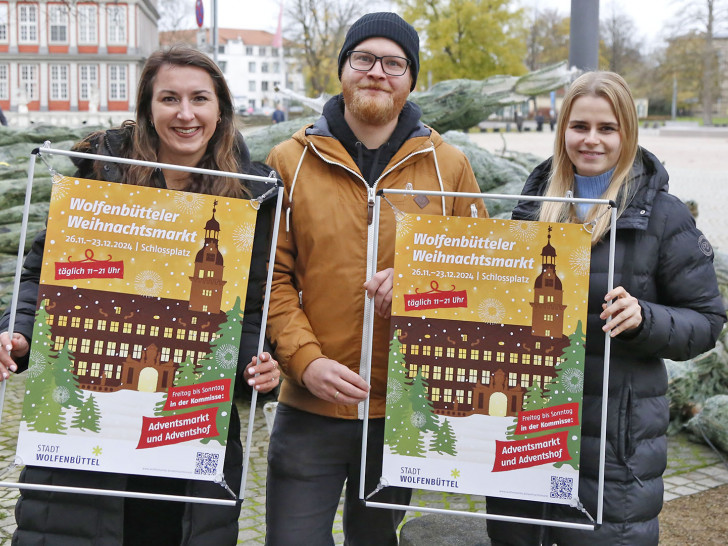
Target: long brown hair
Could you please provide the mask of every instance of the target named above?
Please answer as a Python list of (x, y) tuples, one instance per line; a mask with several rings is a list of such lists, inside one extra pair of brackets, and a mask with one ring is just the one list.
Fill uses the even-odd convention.
[[(576, 100), (584, 96), (605, 98), (610, 104), (618, 123), (621, 140), (621, 152), (609, 185), (602, 198), (616, 201), (619, 215), (624, 210), (632, 196), (631, 185), (632, 171), (638, 149), (638, 119), (635, 104), (630, 90), (624, 79), (616, 73), (603, 71), (585, 73), (574, 81), (565, 95), (558, 118), (551, 171), (545, 196), (554, 197), (564, 197), (567, 191), (574, 191), (574, 167), (567, 154), (565, 142), (565, 133), (573, 106)], [(554, 202), (543, 202), (540, 209), (539, 220), (549, 222), (577, 222), (574, 206), (568, 203)], [(610, 215), (605, 213), (605, 206), (593, 206), (584, 222), (596, 221), (592, 234), (592, 244), (596, 244), (608, 230), (610, 222)]]
[[(234, 124), (233, 100), (223, 74), (215, 63), (204, 54), (186, 45), (174, 45), (167, 49), (156, 51), (149, 56), (140, 75), (136, 101), (136, 121), (125, 121), (121, 128), (130, 133), (128, 148), (120, 151), (127, 158), (154, 162), (158, 161), (159, 138), (152, 124), (151, 110), (154, 83), (160, 68), (165, 65), (197, 67), (208, 73), (212, 79), (220, 110), (220, 121), (208, 143), (206, 151), (196, 167), (238, 173), (243, 166), (238, 164), (239, 146), (245, 146)], [(190, 183), (185, 191), (234, 197), (242, 197), (248, 194), (238, 179), (190, 173)], [(154, 186), (154, 170), (148, 167), (118, 164), (125, 183), (144, 186)], [(83, 151), (83, 143), (74, 148)]]

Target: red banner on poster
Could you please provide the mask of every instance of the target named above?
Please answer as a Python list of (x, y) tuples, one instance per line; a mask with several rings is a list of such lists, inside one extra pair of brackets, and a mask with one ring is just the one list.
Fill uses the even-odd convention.
[(523, 411), (519, 412), (516, 434), (529, 434), (559, 428), (564, 428), (579, 425), (579, 404), (575, 402), (537, 410)]
[(218, 435), (216, 424), (217, 407), (178, 415), (155, 418), (143, 417), (143, 421), (141, 434), (137, 449), (141, 449), (174, 444), (207, 437), (213, 437)]
[(220, 380), (210, 381), (190, 386), (170, 387), (164, 409), (165, 411), (176, 410), (205, 405), (230, 401), (231, 385), (232, 381), (229, 379), (222, 379)]
[(567, 430), (555, 434), (517, 441), (506, 441), (496, 440), (496, 455), (492, 471), (497, 472), (543, 465), (561, 461), (571, 460), (567, 445)]

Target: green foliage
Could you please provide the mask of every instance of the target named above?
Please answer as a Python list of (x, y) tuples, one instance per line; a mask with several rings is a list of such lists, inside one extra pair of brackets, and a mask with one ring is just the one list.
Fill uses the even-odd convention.
[[(421, 51), (421, 75), (431, 73), (434, 82), (458, 78), (481, 79), (498, 74), (520, 75), (527, 71), (523, 63), (526, 52), (521, 30), (524, 24), (522, 9), (513, 10), (511, 0), (398, 0), (403, 18), (413, 24), (422, 38), (426, 36)], [(420, 82), (427, 81), (421, 77)]]
[(412, 417), (413, 425), (417, 427), (422, 433), (429, 431), (435, 432), (439, 429), (438, 424), (438, 420), (434, 412), (433, 404), (427, 396), (427, 384), (422, 375), (418, 373), (409, 388), (409, 399), (412, 409)]
[(67, 341), (63, 346), (52, 363), (52, 367), (56, 386), (56, 397), (64, 408), (80, 408), (83, 403), (83, 392), (79, 387), (78, 378), (73, 372), (73, 356), (69, 351)]
[(79, 410), (74, 417), (71, 424), (71, 428), (76, 428), (83, 431), (88, 431), (98, 433), (101, 429), (99, 425), (100, 421), (99, 407), (92, 392), (87, 399), (82, 404)]
[(429, 450), (435, 452), (455, 456), (457, 455), (456, 442), (456, 437), (448, 419), (445, 419), (442, 425), (437, 430), (429, 446)]
[(397, 428), (392, 426), (389, 422), (397, 423), (409, 421), (411, 413), (411, 403), (409, 399), (409, 386), (407, 382), (407, 371), (401, 349), (401, 344), (395, 335), (390, 344), (386, 400), (387, 402), (387, 418), (388, 423), (385, 429), (385, 437), (384, 442), (392, 447), (399, 441), (399, 432)]
[(569, 59), (570, 18), (559, 14), (557, 9), (545, 9), (536, 11), (529, 15), (527, 23), (522, 30), (522, 39), (527, 47), (525, 63), (529, 70), (537, 70)]

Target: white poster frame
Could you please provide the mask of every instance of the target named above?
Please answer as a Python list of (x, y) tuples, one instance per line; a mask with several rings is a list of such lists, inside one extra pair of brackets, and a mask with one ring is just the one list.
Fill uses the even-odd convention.
[[(279, 228), (283, 194), (283, 182), (277, 178), (206, 169), (93, 154), (51, 148), (47, 140), (42, 147), (31, 150), (18, 250), (18, 255), (10, 310), (8, 335), (12, 336), (14, 327), (27, 232), (29, 212), (36, 161), (38, 157), (47, 164), (52, 176), (57, 175), (44, 156), (56, 155), (114, 163), (143, 166), (162, 169), (256, 181), (272, 185), (277, 194), (273, 229), (270, 237), (269, 263), (274, 264), (277, 238)], [(257, 397), (257, 391), (253, 390), (243, 453), (243, 462), (239, 496), (235, 496), (230, 488), (223, 482), (218, 484), (230, 493), (231, 499), (225, 499), (116, 490), (0, 481), (0, 487), (57, 492), (195, 503), (228, 506), (240, 505), (244, 501), (251, 447)], [(269, 267), (267, 273), (257, 354), (263, 352), (272, 278), (273, 267)], [(0, 383), (0, 424), (3, 416), (6, 380)]]
[[(589, 524), (533, 518), (419, 506), (415, 509), (419, 512), (446, 514), (501, 521), (549, 526), (592, 531), (596, 530), (603, 522), (603, 502), (605, 463), (608, 388), (611, 345), (611, 337), (605, 332), (603, 384), (602, 394), (597, 509), (596, 518), (592, 517), (585, 509), (581, 509), (593, 523)], [(379, 224), (381, 201), (388, 194), (396, 195), (450, 197), (456, 198), (487, 199), (518, 201), (539, 201), (566, 202), (574, 204), (591, 204), (606, 205), (610, 207), (611, 216), (609, 238), (608, 292), (613, 289), (616, 236), (617, 207), (614, 201), (602, 199), (590, 199), (570, 197), (547, 197), (541, 196), (433, 191), (421, 190), (381, 189), (377, 192), (373, 218), (374, 228), (374, 245), (370, 267), (373, 275), (376, 271), (378, 252)], [(371, 371), (372, 341), (374, 324), (373, 299), (367, 298), (368, 313), (364, 310), (368, 321), (365, 325), (370, 345), (361, 349), (367, 353), (365, 371), (362, 375), (370, 384)], [(360, 480), (359, 497), (367, 507), (405, 510), (412, 509), (409, 505), (368, 501), (369, 497), (385, 486), (381, 483), (376, 489), (367, 495), (364, 489), (365, 479)], [(369, 414), (369, 397), (360, 404), (360, 415), (364, 415), (361, 457), (361, 475), (366, 477), (366, 457)]]

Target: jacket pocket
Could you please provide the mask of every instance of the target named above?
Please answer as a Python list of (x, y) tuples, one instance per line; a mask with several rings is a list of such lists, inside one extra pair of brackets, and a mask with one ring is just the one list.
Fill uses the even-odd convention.
[(634, 452), (634, 441), (632, 428), (633, 410), (633, 395), (631, 385), (627, 384), (623, 389), (621, 394), (618, 425), (618, 457), (625, 465)]

